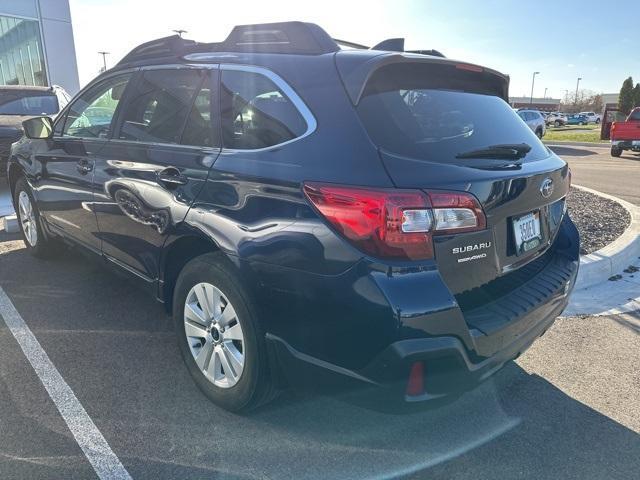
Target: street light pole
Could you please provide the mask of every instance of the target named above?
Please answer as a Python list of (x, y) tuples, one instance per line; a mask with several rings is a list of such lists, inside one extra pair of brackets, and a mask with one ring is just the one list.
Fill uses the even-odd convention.
[(546, 87), (545, 86), (544, 93), (543, 98), (547, 99), (546, 98), (548, 88)]
[(106, 60), (106, 55), (110, 54), (110, 52), (102, 51), (97, 52), (103, 57), (103, 63), (104, 71), (108, 70), (107, 69)]
[(534, 103), (533, 102), (533, 96), (535, 80), (536, 75), (537, 75), (541, 72), (536, 72), (533, 72), (532, 79), (532, 83), (530, 99), (530, 104)]
[(577, 80), (575, 96), (575, 105), (577, 105), (578, 101), (578, 92), (579, 84), (582, 79), (581, 77), (578, 77)]

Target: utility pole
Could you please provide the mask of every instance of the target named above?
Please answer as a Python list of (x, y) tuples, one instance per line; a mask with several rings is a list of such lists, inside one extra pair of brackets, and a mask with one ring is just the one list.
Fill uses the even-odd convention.
[(188, 33), (188, 31), (183, 29), (174, 29), (172, 31), (180, 36), (181, 39), (183, 34), (184, 33)]
[(543, 98), (546, 99), (547, 93), (548, 88), (546, 87), (545, 86)]
[(575, 96), (575, 105), (577, 105), (578, 101), (578, 92), (579, 84), (582, 79), (581, 77), (578, 77), (577, 80)]
[(102, 71), (106, 71), (107, 69), (106, 59), (106, 55), (110, 54), (110, 52), (102, 51), (97, 52), (103, 57), (103, 66), (104, 70)]
[(533, 96), (535, 80), (536, 75), (540, 74), (540, 72), (536, 71), (537, 72), (533, 72), (532, 79), (532, 83), (530, 99), (530, 104), (534, 103), (533, 102)]

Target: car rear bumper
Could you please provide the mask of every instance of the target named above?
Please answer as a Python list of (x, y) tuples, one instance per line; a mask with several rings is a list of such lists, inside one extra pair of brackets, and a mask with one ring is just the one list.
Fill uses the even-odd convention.
[(612, 140), (611, 145), (625, 150), (640, 151), (640, 139), (636, 140)]
[[(509, 361), (518, 357), (538, 338), (543, 335), (565, 308), (574, 285), (578, 269), (578, 261), (566, 258), (557, 259), (518, 291), (514, 291), (506, 300), (494, 302), (490, 307), (494, 316), (485, 318), (485, 323), (478, 323), (484, 329), (470, 328), (471, 349), (457, 336), (449, 335), (401, 340), (392, 343), (363, 368), (355, 370), (344, 368), (310, 356), (298, 351), (281, 338), (268, 334), (267, 338), (273, 352), (289, 383), (308, 385), (349, 385), (360, 384), (380, 387), (393, 397), (408, 402), (417, 402), (438, 399), (458, 394), (474, 387), (489, 377)], [(412, 366), (418, 362), (422, 363), (424, 389), (418, 394), (410, 395), (406, 393), (408, 376)], [(537, 292), (539, 304), (531, 296), (532, 291)], [(483, 351), (491, 354), (480, 355)]]
[[(579, 266), (578, 237), (574, 226), (568, 219), (563, 224), (563, 232), (545, 255), (538, 260), (539, 266), (531, 272), (522, 267), (520, 274), (527, 280), (491, 302), (464, 308), (456, 304), (451, 308), (433, 305), (430, 312), (420, 314), (410, 313), (407, 299), (416, 294), (403, 295), (406, 285), (396, 290), (385, 288), (385, 295), (394, 305), (404, 305), (407, 315), (403, 328), (412, 338), (399, 339), (388, 344), (363, 366), (356, 368), (345, 368), (328, 360), (318, 358), (298, 350), (283, 338), (272, 334), (266, 334), (273, 358), (288, 384), (308, 386), (329, 385), (366, 385), (379, 387), (396, 399), (402, 399), (406, 402), (417, 402), (449, 397), (472, 388), (493, 374), (509, 361), (518, 357), (539, 337), (543, 335), (566, 306), (577, 276)], [(421, 363), (423, 387), (419, 394), (407, 395), (407, 386), (411, 371), (416, 363)], [(430, 279), (433, 294), (438, 285)]]

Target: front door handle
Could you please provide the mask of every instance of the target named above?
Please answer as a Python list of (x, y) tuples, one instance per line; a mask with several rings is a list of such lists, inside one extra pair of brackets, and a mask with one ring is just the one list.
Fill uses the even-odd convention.
[(93, 170), (93, 163), (88, 160), (84, 159), (78, 161), (76, 166), (77, 170), (80, 174), (85, 175), (89, 173)]
[(187, 184), (188, 180), (186, 176), (182, 175), (179, 169), (175, 167), (167, 167), (157, 173), (158, 181), (164, 185), (169, 188), (174, 188), (178, 186)]

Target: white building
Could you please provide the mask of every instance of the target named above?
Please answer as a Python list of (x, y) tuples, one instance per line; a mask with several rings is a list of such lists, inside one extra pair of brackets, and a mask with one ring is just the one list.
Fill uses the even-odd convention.
[(60, 85), (73, 96), (79, 89), (79, 83), (71, 18), (68, 0), (0, 0), (0, 84), (21, 85)]
[(612, 107), (617, 107), (619, 99), (619, 93), (604, 93), (602, 94), (603, 102), (604, 106), (607, 107), (607, 106)]

